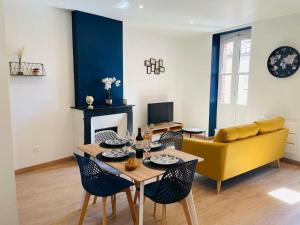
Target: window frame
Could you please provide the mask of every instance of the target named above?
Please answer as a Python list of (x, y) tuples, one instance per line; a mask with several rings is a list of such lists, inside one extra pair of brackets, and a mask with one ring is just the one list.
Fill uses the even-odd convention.
[[(250, 49), (249, 68), (248, 72), (239, 72), (240, 60), (241, 41), (245, 39), (250, 39), (251, 41), (251, 30), (249, 29), (250, 30), (245, 30), (232, 33), (223, 35), (221, 35), (220, 40), (220, 44), (219, 71), (219, 79), (218, 86), (219, 84), (218, 93), (218, 104), (226, 105), (247, 106), (248, 102), (249, 88), (250, 68), (251, 56), (251, 45)], [(233, 43), (233, 52), (232, 65), (231, 73), (222, 73), (223, 61), (224, 45), (232, 41)], [(248, 75), (247, 101), (246, 104), (238, 104), (238, 94), (239, 88), (238, 89), (239, 80), (239, 76), (241, 75)], [(229, 103), (223, 102), (221, 102), (221, 96), (222, 76), (229, 76), (227, 75), (231, 75), (231, 80), (230, 101)]]

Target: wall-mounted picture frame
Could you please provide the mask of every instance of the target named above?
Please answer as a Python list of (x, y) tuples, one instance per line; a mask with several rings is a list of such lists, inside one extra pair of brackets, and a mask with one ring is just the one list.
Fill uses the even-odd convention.
[(151, 65), (151, 72), (155, 72), (155, 65)]
[(145, 60), (144, 63), (144, 65), (148, 67), (151, 66), (150, 60)]
[(151, 74), (154, 73), (155, 75), (159, 75), (160, 73), (164, 73), (165, 71), (165, 67), (163, 65), (163, 60), (161, 59), (156, 60), (155, 58), (151, 58), (148, 60), (144, 60), (144, 65), (146, 68), (146, 72), (147, 74)]
[(151, 65), (155, 65), (156, 61), (154, 58), (150, 58), (150, 61)]
[(163, 67), (163, 61), (164, 60), (160, 59), (157, 61), (159, 62), (159, 66), (162, 67)]
[(147, 74), (151, 74), (152, 71), (150, 66), (147, 66)]
[(159, 62), (157, 61), (156, 60), (155, 68), (158, 69), (160, 68)]

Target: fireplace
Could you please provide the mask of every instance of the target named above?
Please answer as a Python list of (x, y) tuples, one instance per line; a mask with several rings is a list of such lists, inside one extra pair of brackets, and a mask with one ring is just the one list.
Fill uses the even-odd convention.
[(94, 136), (95, 132), (102, 130), (106, 130), (110, 129), (116, 131), (119, 135), (123, 135), (125, 133), (126, 129), (132, 132), (133, 124), (132, 118), (133, 114), (132, 110), (134, 105), (115, 105), (113, 106), (95, 106), (93, 110), (89, 110), (85, 107), (72, 107), (70, 108), (75, 109), (73, 114), (74, 128), (75, 137), (74, 138), (76, 144), (87, 144), (94, 143)]
[(101, 132), (99, 131), (111, 130), (117, 133), (118, 133), (118, 127), (116, 126), (112, 127), (110, 127), (98, 129), (94, 130), (94, 133)]

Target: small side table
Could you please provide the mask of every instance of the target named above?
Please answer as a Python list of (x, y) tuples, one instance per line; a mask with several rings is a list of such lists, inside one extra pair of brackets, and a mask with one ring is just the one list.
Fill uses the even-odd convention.
[(186, 133), (190, 135), (190, 138), (192, 138), (192, 135), (195, 134), (203, 134), (203, 137), (205, 140), (206, 130), (200, 128), (184, 127), (181, 129), (182, 133)]

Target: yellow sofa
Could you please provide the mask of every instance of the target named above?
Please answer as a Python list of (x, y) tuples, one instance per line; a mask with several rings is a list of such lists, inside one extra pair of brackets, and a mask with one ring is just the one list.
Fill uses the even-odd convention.
[(279, 168), (279, 160), (283, 155), (288, 133), (288, 129), (284, 128), (284, 118), (280, 117), (271, 119), (260, 121), (251, 124), (235, 127), (220, 129), (212, 141), (199, 140), (186, 138), (184, 140), (183, 147), (183, 151), (204, 158), (204, 161), (197, 165), (197, 172), (205, 176), (217, 181), (217, 193), (219, 193), (221, 189), (221, 182), (225, 180), (249, 171), (275, 161), (277, 161)]

